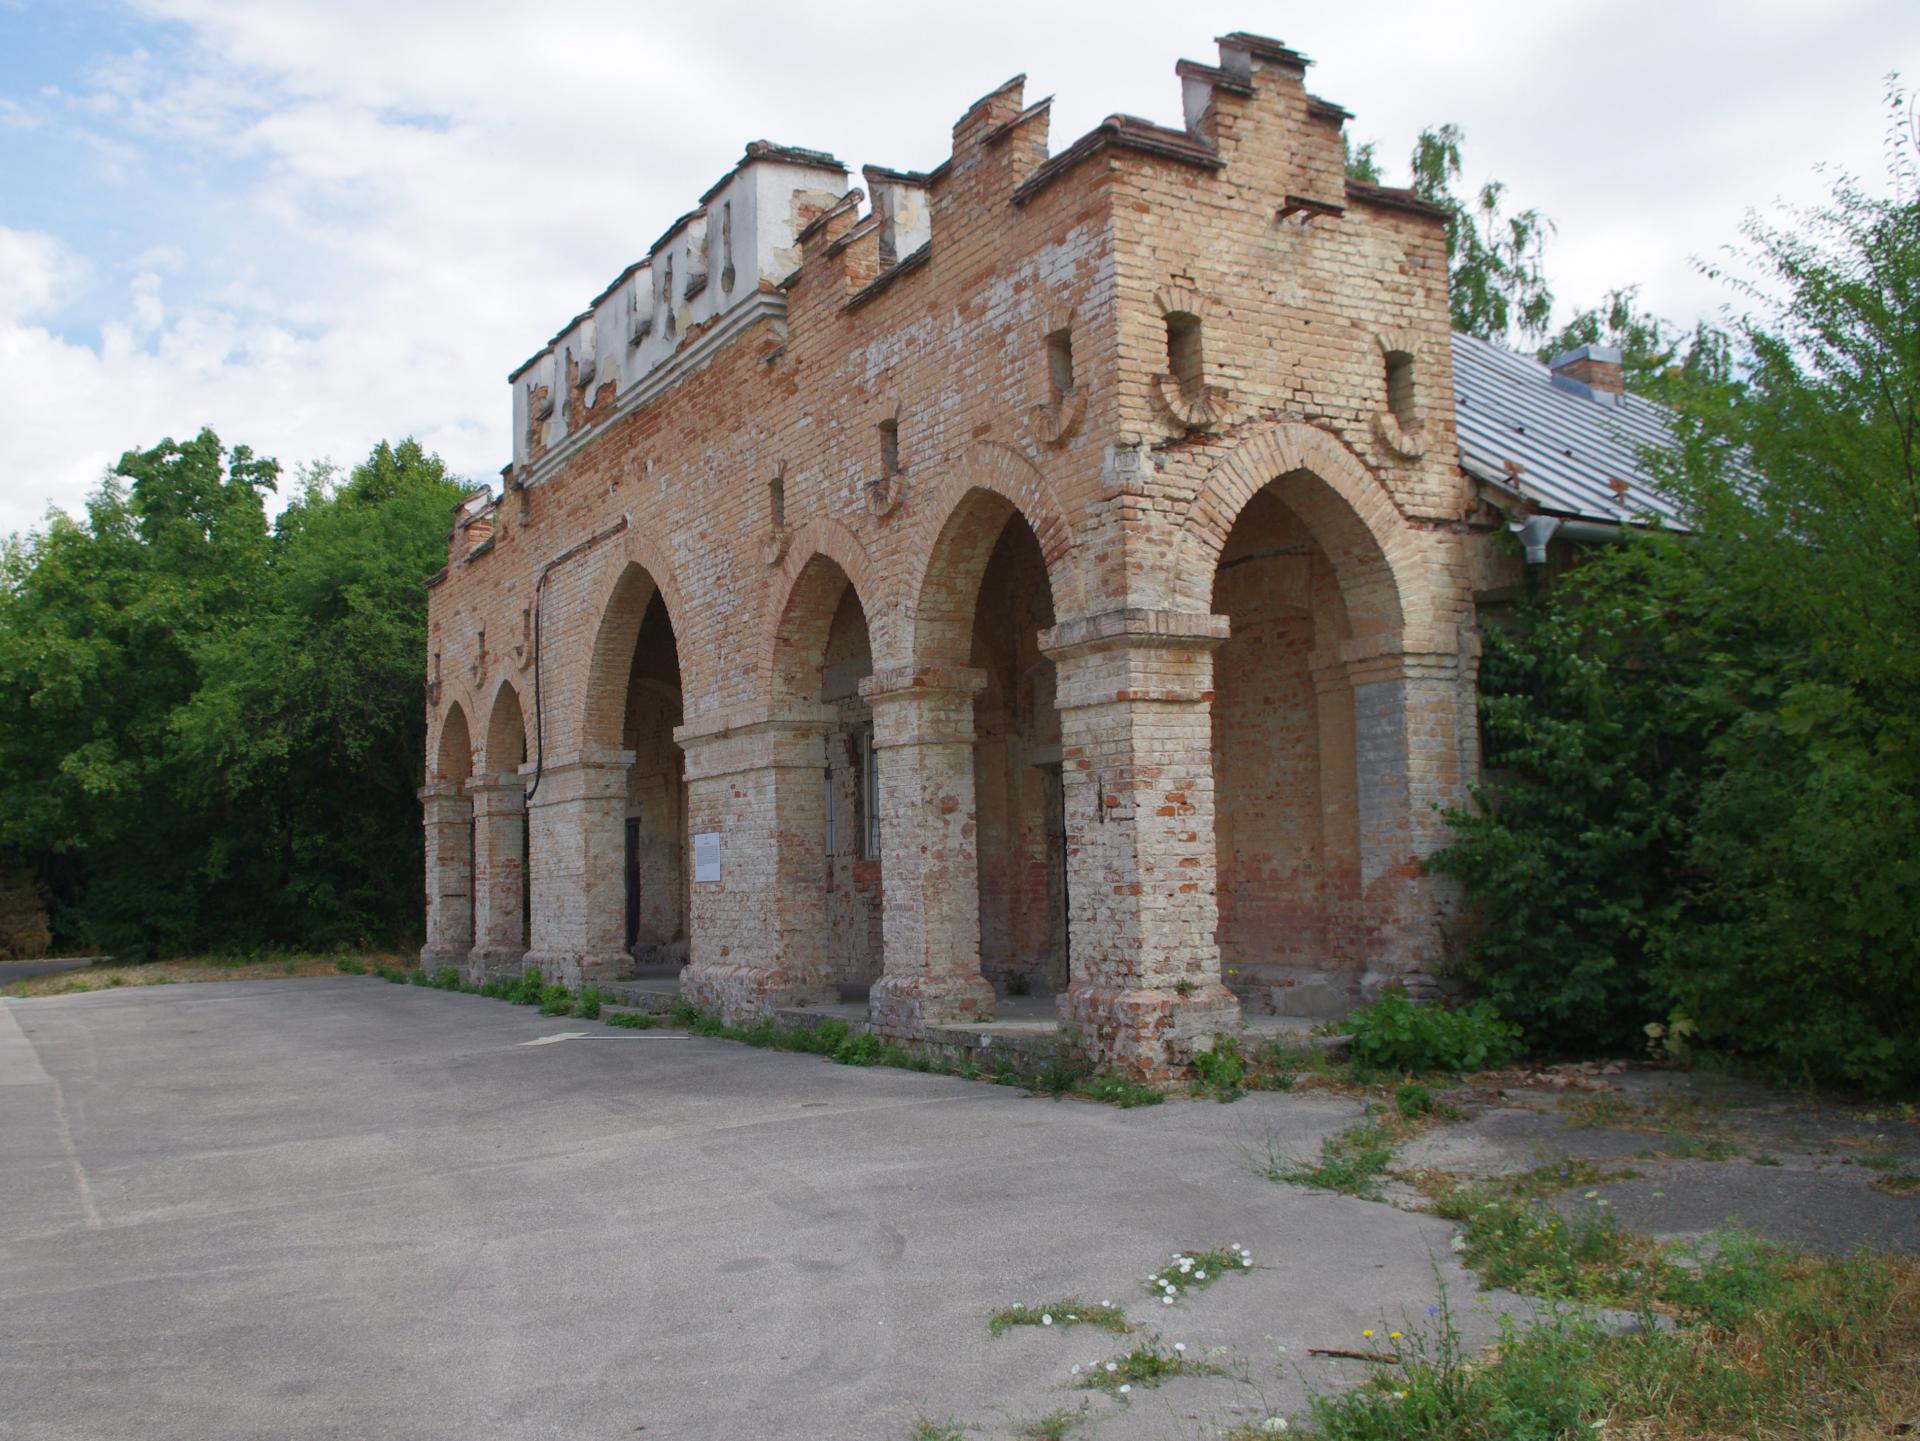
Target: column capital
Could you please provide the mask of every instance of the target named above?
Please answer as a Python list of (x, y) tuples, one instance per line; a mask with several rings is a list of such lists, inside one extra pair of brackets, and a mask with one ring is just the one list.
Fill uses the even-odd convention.
[(1129, 607), (1063, 621), (1039, 634), (1040, 649), (1057, 662), (1104, 650), (1143, 648), (1213, 651), (1230, 636), (1229, 617), (1208, 613)]
[(482, 796), (510, 798), (514, 796), (524, 797), (528, 779), (517, 771), (504, 771), (498, 773), (473, 777), (466, 785), (466, 792), (477, 799)]
[(1339, 677), (1352, 684), (1398, 679), (1412, 674), (1449, 675), (1457, 672), (1463, 660), (1472, 660), (1479, 652), (1478, 636), (1455, 625), (1409, 625), (1399, 631), (1377, 633), (1334, 641), (1313, 650), (1308, 661), (1317, 683), (1324, 684)]
[(815, 704), (789, 708), (781, 714), (721, 729), (684, 734), (684, 728), (675, 730), (675, 738), (686, 758), (686, 778), (690, 781), (711, 779), (765, 769), (818, 769), (824, 764), (823, 739), (837, 718), (830, 707)]
[(894, 667), (874, 672), (859, 683), (859, 693), (871, 706), (908, 701), (943, 704), (969, 700), (985, 688), (986, 675), (983, 670), (971, 667), (930, 665)]

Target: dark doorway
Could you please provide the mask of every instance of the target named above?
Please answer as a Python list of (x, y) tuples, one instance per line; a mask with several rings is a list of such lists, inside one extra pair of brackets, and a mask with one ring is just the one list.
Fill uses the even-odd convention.
[(639, 939), (641, 891), (639, 855), (640, 851), (640, 818), (636, 816), (626, 818), (624, 830), (625, 936), (625, 944), (630, 954)]

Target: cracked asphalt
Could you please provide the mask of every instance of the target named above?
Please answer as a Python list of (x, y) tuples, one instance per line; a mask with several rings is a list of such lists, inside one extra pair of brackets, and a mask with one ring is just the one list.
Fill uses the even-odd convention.
[[(1270, 1153), (1303, 1158), (1361, 1114), (1358, 1101), (1313, 1089), (1125, 1111), (911, 1072), (858, 1069), (674, 1033), (627, 1033), (471, 997), (344, 977), (334, 980), (181, 985), (0, 1002), (0, 1438), (226, 1438), (905, 1438), (918, 1420), (954, 1420), (996, 1437), (1054, 1409), (1081, 1407), (1100, 1441), (1209, 1436), (1252, 1418), (1302, 1410), (1308, 1389), (1353, 1383), (1359, 1365), (1308, 1357), (1309, 1347), (1359, 1347), (1363, 1328), (1417, 1323), (1445, 1285), (1475, 1342), (1521, 1299), (1477, 1290), (1450, 1251), (1451, 1225), (1415, 1211), (1272, 1184), (1255, 1170)], [(1128, 1344), (1088, 1328), (986, 1332), (996, 1307), (1073, 1296), (1122, 1303), (1144, 1330), (1224, 1369), (1120, 1400), (1076, 1390), (1074, 1368), (1096, 1365)], [(1916, 1200), (1871, 1189), (1899, 1163), (1880, 1141), (1872, 1167), (1800, 1164), (1822, 1144), (1863, 1157), (1858, 1118), (1838, 1116), (1820, 1137), (1787, 1119), (1763, 1141), (1786, 1163), (1662, 1161), (1786, 1187), (1830, 1172), (1871, 1200), (1847, 1223), (1871, 1244), (1913, 1247)], [(1494, 1172), (1603, 1133), (1568, 1126), (1554, 1095), (1477, 1093), (1462, 1124), (1420, 1136), (1405, 1164)], [(1150, 1299), (1144, 1278), (1180, 1248), (1249, 1247), (1257, 1265), (1169, 1308)], [(1674, 1234), (1706, 1224), (1717, 1204), (1695, 1183)], [(1779, 1201), (1781, 1223), (1832, 1197)]]

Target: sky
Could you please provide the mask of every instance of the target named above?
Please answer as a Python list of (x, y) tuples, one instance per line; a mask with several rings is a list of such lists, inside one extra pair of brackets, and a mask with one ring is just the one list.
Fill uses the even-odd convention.
[(1880, 179), (1889, 72), (1920, 82), (1920, 7), (1911, 0), (1554, 3), (1535, 0), (1070, 2), (670, 5), (647, 0), (0, 0), (0, 536), (42, 524), (50, 506), (76, 512), (120, 453), (212, 426), (225, 441), (280, 458), (288, 473), (323, 460), (349, 467), (382, 439), (413, 435), (471, 480), (493, 480), (510, 455), (508, 374), (630, 262), (757, 138), (829, 150), (848, 163), (928, 170), (948, 155), (951, 125), (973, 99), (1024, 70), (1029, 101), (1051, 93), (1055, 151), (1115, 111), (1180, 124), (1176, 59), (1215, 60), (1213, 37), (1237, 29), (1272, 35), (1315, 58), (1308, 88), (1351, 109), (1350, 137), (1378, 143), (1388, 183), (1407, 183), (1405, 158), (1420, 128), (1450, 121), (1463, 127), (1468, 184), (1494, 177), (1557, 225), (1546, 256), (1561, 315), (1634, 282), (1646, 307), (1681, 324), (1716, 315), (1730, 293), (1700, 267), (1721, 258), (1748, 210), (1818, 202), (1831, 184), (1821, 164)]

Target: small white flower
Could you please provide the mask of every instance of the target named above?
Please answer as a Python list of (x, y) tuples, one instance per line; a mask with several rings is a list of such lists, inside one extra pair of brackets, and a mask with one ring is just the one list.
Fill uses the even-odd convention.
[(1243, 1254), (1242, 1259), (1242, 1264), (1243, 1268), (1250, 1268), (1253, 1264), (1253, 1259), (1251, 1254)]
[(1185, 1343), (1178, 1343), (1178, 1342), (1173, 1345), (1176, 1352), (1184, 1353), (1187, 1348)]
[(1041, 1320), (1041, 1324), (1049, 1327), (1053, 1325), (1053, 1318), (1051, 1314), (1043, 1314)]
[(1207, 1273), (1203, 1270), (1195, 1273), (1195, 1280), (1203, 1281), (1206, 1279)]
[(1117, 1371), (1117, 1363), (1111, 1361), (1105, 1364), (1105, 1370), (1110, 1373)]
[(1110, 1307), (1113, 1303), (1109, 1300), (1103, 1300), (1101, 1303), (1102, 1307)]
[(1233, 1243), (1230, 1249), (1237, 1252), (1244, 1250), (1240, 1243)]
[(1592, 1200), (1597, 1198), (1598, 1194), (1597, 1190), (1589, 1190), (1584, 1193), (1585, 1200), (1586, 1199)]
[(1120, 1394), (1126, 1394), (1130, 1392), (1131, 1388), (1130, 1384), (1123, 1384), (1119, 1386), (1118, 1390)]
[(1268, 1417), (1261, 1428), (1264, 1433), (1271, 1434), (1280, 1434), (1289, 1431), (1289, 1424), (1283, 1417)]
[(1073, 1322), (1079, 1319), (1076, 1313), (1068, 1313), (1066, 1318), (1069, 1322)]
[(1450, 1249), (1456, 1253), (1463, 1253), (1467, 1248), (1467, 1242), (1464, 1235), (1456, 1234), (1450, 1241)]
[(1171, 1294), (1163, 1297), (1163, 1305), (1171, 1306), (1174, 1302), (1174, 1298)]

